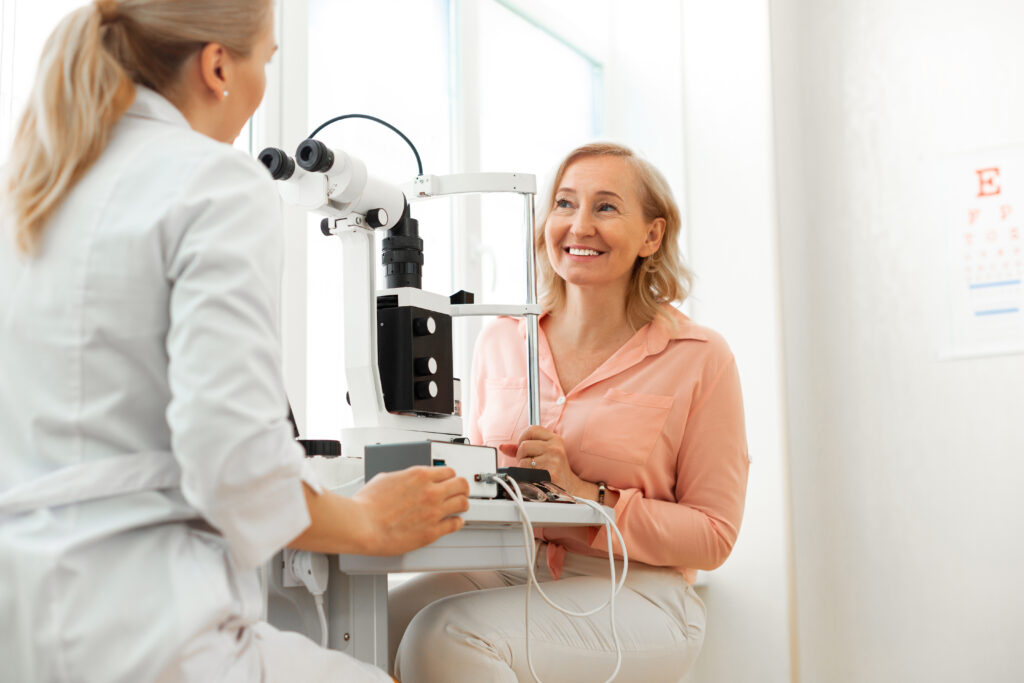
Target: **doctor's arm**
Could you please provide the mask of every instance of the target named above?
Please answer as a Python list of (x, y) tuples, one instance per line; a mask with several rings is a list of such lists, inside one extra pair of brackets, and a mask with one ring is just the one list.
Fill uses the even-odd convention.
[(321, 492), (286, 419), (287, 405), (283, 383), (279, 319), (284, 246), (277, 193), (265, 171), (243, 156), (218, 155), (199, 166), (163, 225), (166, 276), (171, 283), (169, 307), (171, 322), (166, 341), (171, 398), (167, 414), (172, 450), (182, 469), (182, 492), (190, 504), (225, 537), (233, 557), (243, 566), (256, 567), (289, 542), (303, 549), (374, 554), (399, 553), (459, 528), (461, 521), (445, 518), (468, 508), (468, 484), (448, 470), (403, 473), (377, 477), (352, 499)]
[(453, 469), (440, 467), (414, 467), (403, 471), (379, 474), (354, 496), (349, 498), (327, 492), (318, 494), (307, 486), (303, 487), (311, 521), (311, 525), (289, 544), (291, 548), (334, 554), (390, 555), (403, 553), (431, 543), (441, 536), (462, 529), (463, 518), (453, 516), (468, 510), (468, 483), (463, 478), (456, 478)]

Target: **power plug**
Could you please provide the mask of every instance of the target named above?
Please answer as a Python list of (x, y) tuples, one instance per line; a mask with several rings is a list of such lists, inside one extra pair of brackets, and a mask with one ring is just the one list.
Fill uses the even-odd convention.
[(283, 575), (283, 586), (288, 587), (305, 586), (312, 595), (322, 595), (327, 588), (329, 571), (329, 565), (327, 556), (319, 553), (289, 549), (285, 549), (283, 555), (284, 566)]
[(284, 564), (282, 582), (285, 587), (305, 586), (313, 598), (320, 623), (321, 631), (321, 647), (328, 648), (328, 625), (324, 605), (324, 594), (327, 588), (329, 572), (329, 564), (327, 556), (319, 553), (289, 549), (285, 549), (283, 553), (283, 560)]

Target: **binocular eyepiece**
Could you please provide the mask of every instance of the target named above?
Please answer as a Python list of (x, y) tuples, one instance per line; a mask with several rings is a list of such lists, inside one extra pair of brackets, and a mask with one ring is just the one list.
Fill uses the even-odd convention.
[(335, 160), (334, 152), (317, 139), (307, 139), (302, 142), (297, 149), (294, 158), (290, 157), (284, 150), (273, 147), (267, 147), (259, 153), (258, 158), (269, 171), (274, 180), (289, 180), (295, 172), (296, 164), (305, 171), (323, 173), (328, 171), (333, 167)]
[(310, 138), (303, 141), (297, 148), (295, 158), (299, 166), (308, 172), (328, 172), (335, 163), (335, 154), (328, 147), (318, 140)]
[(274, 180), (288, 180), (294, 173), (296, 164), (294, 160), (286, 154), (283, 150), (273, 147), (267, 147), (260, 152), (258, 156), (259, 160), (268, 170)]
[[(326, 182), (316, 190), (317, 200), (312, 204), (298, 203), (311, 210), (320, 211), (332, 201), (338, 202), (332, 208), (345, 213), (327, 213), (336, 216), (355, 212), (365, 215), (365, 224), (372, 228), (388, 227), (387, 237), (383, 239), (382, 261), (387, 288), (421, 287), (423, 259), (423, 240), (419, 237), (417, 220), (412, 218), (408, 204), (398, 188), (368, 177), (363, 163), (339, 150), (338, 155), (320, 141), (311, 138), (305, 140), (299, 145), (293, 158), (279, 148), (267, 147), (259, 153), (258, 158), (275, 180), (288, 181), (295, 175), (296, 166), (311, 174), (339, 174), (329, 191)], [(297, 200), (300, 196), (297, 189), (315, 178), (299, 174), (294, 183)], [(339, 168), (334, 168), (337, 159)]]

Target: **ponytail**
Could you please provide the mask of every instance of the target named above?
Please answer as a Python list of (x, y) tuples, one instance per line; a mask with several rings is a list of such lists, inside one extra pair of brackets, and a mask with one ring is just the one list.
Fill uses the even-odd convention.
[(88, 5), (71, 13), (58, 25), (45, 44), (29, 103), (20, 121), (13, 143), (5, 180), (8, 208), (15, 220), (17, 245), (25, 253), (33, 251), (44, 225), (62, 198), (105, 148), (111, 129), (134, 100), (134, 86), (126, 71), (102, 45), (103, 17), (98, 6)]
[(5, 213), (14, 220), (16, 245), (26, 254), (35, 251), (45, 225), (62, 199), (104, 150), (114, 126), (134, 101), (136, 82), (166, 95), (174, 88), (185, 61), (207, 43), (216, 42), (238, 56), (247, 57), (267, 24), (272, 7), (268, 0), (99, 0), (72, 12), (60, 22), (44, 46), (34, 87), (16, 132), (0, 190), (4, 195)]

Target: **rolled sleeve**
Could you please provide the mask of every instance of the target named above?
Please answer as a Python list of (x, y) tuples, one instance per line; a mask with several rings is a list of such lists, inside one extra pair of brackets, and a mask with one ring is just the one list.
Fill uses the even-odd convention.
[[(639, 489), (623, 489), (615, 506), (616, 522), (626, 542), (630, 558), (653, 565), (706, 570), (715, 569), (727, 559), (737, 538), (743, 514), (749, 463), (740, 383), (735, 361), (730, 358), (728, 362), (709, 369), (712, 373), (691, 410), (677, 459), (676, 502), (646, 498)], [(606, 553), (608, 546), (605, 533), (593, 530), (589, 547)], [(616, 539), (613, 549), (622, 554)]]
[(244, 567), (256, 567), (310, 525), (301, 482), (306, 478), (315, 483), (287, 421), (287, 403), (283, 384), (279, 321), (283, 250), (279, 202), (271, 180), (250, 160), (228, 149), (203, 163), (165, 223), (168, 243), (173, 245), (166, 258), (166, 273), (171, 285), (171, 323), (166, 342), (172, 398), (167, 413), (174, 454), (182, 469), (183, 496), (224, 536), (235, 559)]

